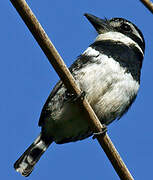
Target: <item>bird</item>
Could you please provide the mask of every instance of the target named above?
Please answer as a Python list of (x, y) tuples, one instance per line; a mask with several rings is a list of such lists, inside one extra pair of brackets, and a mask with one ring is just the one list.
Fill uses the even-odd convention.
[[(86, 98), (92, 108), (102, 124), (106, 126), (106, 127), (115, 120), (120, 119), (129, 109), (136, 98), (140, 85), (140, 78), (145, 49), (145, 41), (142, 33), (137, 26), (128, 20), (122, 18), (102, 19), (86, 12), (85, 16), (93, 26), (97, 32), (97, 36), (95, 40), (76, 60), (70, 67), (69, 69), (82, 93)], [(61, 80), (60, 80), (53, 89), (44, 105), (40, 115), (39, 124), (41, 131), (38, 137), (15, 163), (14, 166), (15, 170), (25, 177), (29, 176), (33, 170), (35, 165), (46, 150), (53, 142), (60, 144), (82, 140), (95, 134), (85, 119), (84, 113), (75, 101), (76, 97), (66, 89)]]

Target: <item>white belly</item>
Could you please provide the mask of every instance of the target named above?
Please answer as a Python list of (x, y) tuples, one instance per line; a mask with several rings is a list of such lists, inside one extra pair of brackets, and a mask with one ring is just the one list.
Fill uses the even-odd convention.
[[(120, 64), (111, 58), (104, 55), (95, 55), (95, 63), (90, 63), (86, 66), (77, 71), (73, 72), (73, 74), (79, 87), (86, 92), (87, 99), (101, 122), (107, 124), (111, 123), (114, 119), (119, 118), (131, 103), (131, 99), (136, 96), (139, 88), (139, 83), (135, 81), (130, 73), (126, 73), (126, 69), (120, 66)], [(64, 87), (59, 89), (56, 95), (52, 99), (53, 102), (51, 118), (45, 121), (45, 132), (49, 134), (53, 138), (56, 143), (61, 143), (64, 139), (69, 139), (69, 141), (73, 141), (83, 139), (87, 137), (92, 134), (88, 123), (79, 108), (78, 105), (72, 102), (68, 102), (64, 104), (61, 99), (61, 95), (64, 91)]]

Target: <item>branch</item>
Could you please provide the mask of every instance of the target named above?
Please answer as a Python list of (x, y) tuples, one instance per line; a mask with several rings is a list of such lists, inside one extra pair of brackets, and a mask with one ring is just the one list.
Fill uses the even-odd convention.
[(139, 0), (150, 10), (153, 14), (153, 3), (151, 2), (149, 1), (151, 0)]
[[(31, 32), (50, 62), (63, 82), (65, 86), (68, 90), (76, 95), (80, 95), (81, 91), (80, 90), (77, 86), (73, 77), (64, 63), (64, 62), (45, 32), (40, 24), (29, 7), (25, 1), (26, 0), (10, 0), (13, 5), (16, 9)], [(97, 137), (98, 141), (108, 157), (116, 171), (121, 180), (133, 180), (132, 176), (125, 165), (107, 134), (105, 134)], [(95, 132), (101, 132), (103, 127), (92, 109), (86, 99), (85, 98), (82, 102), (80, 99), (79, 103), (81, 107), (80, 108), (83, 106), (85, 111), (87, 115), (87, 119), (89, 122), (94, 133)]]

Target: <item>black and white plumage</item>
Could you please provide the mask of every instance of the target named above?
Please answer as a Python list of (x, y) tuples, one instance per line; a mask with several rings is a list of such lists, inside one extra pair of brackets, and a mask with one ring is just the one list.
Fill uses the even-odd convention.
[[(107, 125), (111, 123), (113, 120), (118, 119), (127, 111), (135, 99), (137, 95), (140, 83), (140, 74), (144, 54), (145, 44), (143, 36), (139, 29), (131, 22), (121, 18), (114, 18), (110, 20), (103, 20), (90, 14), (85, 14), (85, 15), (99, 33), (94, 43), (90, 45), (78, 59), (74, 62), (70, 68), (71, 73), (74, 77), (79, 88), (86, 93), (86, 97), (97, 116), (103, 124)], [(71, 96), (64, 86), (60, 80), (52, 91), (45, 104), (41, 113), (39, 124), (42, 128), (42, 130), (39, 136), (34, 142), (16, 162), (14, 168), (24, 176), (28, 176), (32, 171), (34, 166), (41, 156), (52, 142), (56, 142), (58, 144), (80, 140), (91, 136), (93, 133), (78, 106), (75, 102), (72, 101)]]

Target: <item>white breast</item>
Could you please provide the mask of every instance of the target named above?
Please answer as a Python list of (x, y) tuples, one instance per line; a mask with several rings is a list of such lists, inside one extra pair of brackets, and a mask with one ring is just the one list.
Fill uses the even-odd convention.
[(90, 47), (83, 53), (85, 54), (92, 55), (94, 59), (95, 63), (92, 63), (83, 68), (78, 71), (76, 75), (77, 77), (77, 82), (81, 89), (86, 92), (86, 96), (88, 100), (95, 112), (99, 118), (106, 119), (110, 122), (115, 118), (119, 117), (126, 108), (130, 103), (130, 99), (136, 95), (138, 91), (139, 87), (139, 83), (135, 80), (133, 78), (131, 74), (125, 72), (125, 68), (121, 67), (119, 63), (113, 60), (112, 58), (102, 54)]

